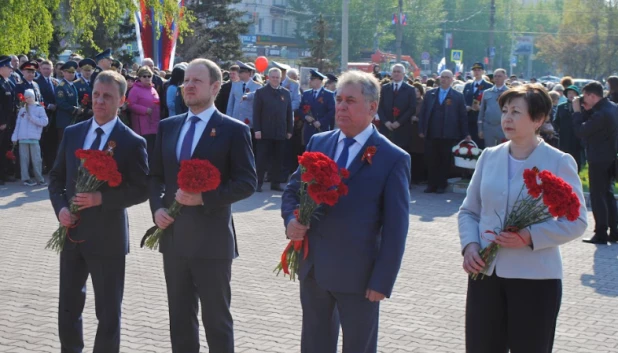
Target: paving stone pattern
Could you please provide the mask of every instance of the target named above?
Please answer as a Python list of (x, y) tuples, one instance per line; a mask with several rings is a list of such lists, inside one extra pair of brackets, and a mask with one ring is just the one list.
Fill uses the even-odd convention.
[[(420, 187), (412, 190), (409, 236), (403, 265), (392, 297), (381, 305), (379, 351), (383, 353), (422, 352), (464, 352), (464, 314), (467, 278), (462, 269), (456, 215), (464, 196), (459, 194), (425, 195)], [(15, 183), (8, 183), (0, 189), (0, 352), (60, 352), (57, 336), (58, 254), (44, 249), (45, 243), (57, 226), (46, 188), (27, 188)], [(279, 210), (281, 193), (266, 191), (234, 205), (234, 214), (241, 256), (233, 264), (232, 309), (235, 322), (236, 351), (241, 353), (258, 352), (299, 352), (301, 326), (298, 284), (274, 275), (272, 271), (286, 242)], [(593, 246), (577, 240), (562, 247), (564, 262), (564, 292), (554, 352), (602, 353), (618, 351), (618, 246)], [(168, 327), (167, 303), (161, 257), (159, 253), (139, 248), (139, 239), (152, 224), (149, 206), (145, 203), (130, 209), (131, 252), (127, 258), (126, 282), (123, 311), (121, 352), (171, 352)], [(84, 316), (86, 344), (85, 352), (91, 352), (96, 328), (93, 294), (90, 284)], [(587, 236), (591, 235), (593, 220), (590, 212)], [(208, 351), (202, 330), (202, 353)]]

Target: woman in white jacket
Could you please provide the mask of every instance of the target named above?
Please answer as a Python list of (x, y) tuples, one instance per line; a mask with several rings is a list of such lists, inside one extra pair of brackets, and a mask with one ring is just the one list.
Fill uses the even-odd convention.
[[(18, 114), (15, 129), (12, 136), (13, 144), (19, 141), (19, 151), (21, 174), (22, 180), (26, 186), (47, 185), (42, 174), (42, 165), (41, 152), (39, 142), (44, 127), (48, 125), (48, 118), (42, 105), (35, 101), (35, 92), (31, 89), (27, 89), (24, 94), (26, 101), (25, 106), (21, 108)], [(31, 179), (29, 173), (30, 162), (32, 162), (36, 181)]]

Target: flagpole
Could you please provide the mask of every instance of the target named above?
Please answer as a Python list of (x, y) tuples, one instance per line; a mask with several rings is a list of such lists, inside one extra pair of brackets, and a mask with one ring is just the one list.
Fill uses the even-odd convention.
[(349, 8), (348, 3), (349, 5), (349, 0), (342, 0), (342, 35), (341, 58), (341, 71), (347, 71), (348, 67), (348, 52), (349, 48), (348, 39), (348, 24)]
[(398, 19), (396, 22), (396, 59), (397, 63), (401, 62), (402, 51), (401, 47), (402, 41), (402, 22), (403, 4), (403, 0), (399, 0), (398, 11)]

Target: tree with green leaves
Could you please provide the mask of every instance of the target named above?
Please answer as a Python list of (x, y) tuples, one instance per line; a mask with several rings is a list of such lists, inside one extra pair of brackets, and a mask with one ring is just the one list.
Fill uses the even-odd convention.
[[(68, 34), (67, 42), (88, 42), (97, 50), (103, 48), (95, 42), (95, 33), (102, 23), (106, 26), (118, 25), (119, 21), (126, 20), (128, 13), (132, 13), (138, 9), (139, 2), (131, 0), (9, 0), (4, 2), (0, 8), (0, 47), (5, 54), (25, 53), (34, 50), (39, 53), (46, 54), (50, 52), (50, 44), (54, 39), (54, 33), (60, 24)], [(146, 8), (152, 8), (154, 12), (153, 20), (165, 23), (175, 20), (181, 33), (189, 31), (188, 23), (193, 19), (190, 13), (185, 12), (182, 17), (177, 0), (143, 0)], [(55, 14), (60, 14), (61, 21), (54, 22)]]
[(332, 71), (339, 66), (334, 60), (333, 50), (334, 46), (333, 40), (329, 38), (329, 27), (321, 14), (320, 14), (313, 28), (313, 37), (307, 41), (309, 42), (312, 56), (302, 59), (301, 62), (301, 66), (316, 67), (321, 72)]
[(247, 33), (249, 24), (241, 20), (244, 12), (232, 8), (231, 5), (239, 3), (241, 0), (197, 0), (188, 5), (188, 9), (193, 13), (196, 18), (193, 28), (193, 32), (187, 36), (182, 44), (178, 45), (176, 54), (186, 59), (200, 57), (211, 59), (218, 62), (223, 62), (241, 58), (243, 56), (239, 36)]

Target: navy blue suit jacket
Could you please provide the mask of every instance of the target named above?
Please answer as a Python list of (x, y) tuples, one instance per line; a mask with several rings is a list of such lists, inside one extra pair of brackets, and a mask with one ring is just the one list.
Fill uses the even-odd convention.
[[(461, 139), (469, 135), (468, 122), (466, 107), (462, 93), (458, 92), (451, 88), (447, 94), (443, 103), (446, 104), (444, 128), (442, 138), (449, 139)], [(436, 101), (439, 100), (439, 87), (430, 91), (425, 94), (419, 118), (419, 132), (427, 136), (432, 110)]]
[[(335, 292), (356, 293), (364, 293), (369, 288), (390, 297), (399, 270), (405, 247), (409, 224), (409, 208), (410, 156), (379, 133), (374, 126), (372, 135), (349, 166), (350, 177), (344, 181), (349, 187), (348, 195), (341, 197), (338, 203), (332, 207), (320, 206), (319, 210), (321, 214), (317, 220), (313, 220), (308, 234), (309, 240), (309, 254), (306, 260), (302, 261), (299, 272), (299, 277), (302, 281), (313, 267), (317, 283), (324, 289)], [(286, 187), (282, 199), (282, 216), (286, 226), (294, 217), (293, 213), (299, 203), (300, 171), (297, 170)], [(340, 132), (340, 129), (314, 135), (307, 146), (307, 151), (320, 151), (333, 159)], [(377, 150), (371, 164), (361, 160), (364, 152), (369, 146), (375, 146)]]
[[(249, 127), (245, 124), (215, 110), (195, 148), (192, 158), (205, 159), (211, 162), (221, 172), (221, 184), (217, 189), (202, 194), (204, 206), (183, 206), (180, 214), (161, 237), (160, 252), (189, 257), (215, 259), (232, 259), (238, 256), (235, 231), (232, 216), (231, 204), (253, 195), (257, 186), (257, 177)], [(176, 153), (176, 148), (182, 127), (188, 117), (186, 113), (165, 119), (160, 122), (153, 153), (151, 157), (150, 192), (150, 204), (153, 215), (159, 208), (169, 208), (175, 199), (175, 194), (178, 189), (177, 177), (180, 167)]]
[[(85, 240), (80, 245), (82, 251), (102, 255), (118, 255), (127, 254), (129, 250), (129, 234), (126, 208), (144, 202), (148, 197), (148, 186), (147, 182), (148, 166), (145, 140), (131, 130), (118, 119), (107, 141), (114, 141), (116, 145), (113, 156), (117, 163), (119, 171), (122, 175), (122, 183), (117, 187), (112, 188), (105, 184), (97, 190), (102, 193), (102, 205), (89, 208), (79, 212), (80, 219), (77, 227), (70, 230), (70, 237), (75, 240)], [(49, 195), (57, 217), (63, 207), (69, 207), (69, 200), (74, 197), (75, 193), (77, 174), (80, 162), (75, 155), (75, 151), (82, 148), (88, 131), (92, 123), (93, 117), (83, 122), (67, 127), (60, 145), (55, 163), (50, 173)], [(75, 244), (67, 239), (64, 249), (75, 248)]]
[(301, 102), (299, 107), (298, 114), (302, 117), (305, 122), (303, 130), (303, 144), (306, 144), (314, 134), (318, 132), (312, 124), (307, 123), (304, 119), (303, 107), (306, 105), (310, 105), (311, 109), (311, 116), (320, 122), (320, 129), (322, 132), (332, 130), (335, 124), (335, 98), (334, 93), (324, 88), (323, 87), (315, 100), (313, 97), (313, 91), (310, 89), (306, 91), (302, 94)]

